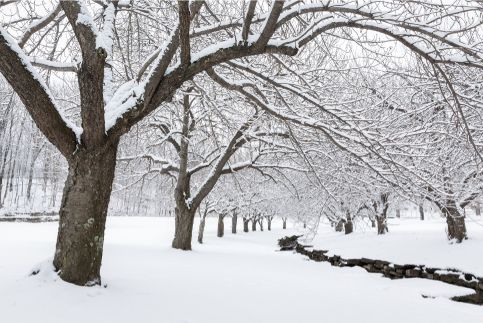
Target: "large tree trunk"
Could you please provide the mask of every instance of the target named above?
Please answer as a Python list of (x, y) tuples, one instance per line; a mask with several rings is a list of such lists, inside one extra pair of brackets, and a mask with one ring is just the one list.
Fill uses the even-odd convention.
[(457, 243), (461, 243), (467, 236), (465, 221), (465, 216), (461, 215), (455, 205), (450, 203), (443, 211), (446, 217), (447, 227), (447, 235), (449, 240), (456, 240)]
[(249, 224), (250, 220), (248, 219), (243, 218), (243, 231), (245, 232), (249, 232)]
[(176, 249), (185, 250), (191, 250), (191, 245), (192, 235), (195, 213), (196, 209), (189, 209), (186, 205), (180, 204), (175, 207), (175, 236), (172, 243), (172, 247)]
[(283, 219), (283, 229), (286, 229), (287, 225), (286, 227), (287, 221), (287, 219)]
[(218, 217), (218, 218), (217, 237), (221, 237), (220, 238), (224, 236), (224, 215), (221, 215), (221, 213)]
[(63, 193), (58, 234), (54, 261), (54, 265), (61, 278), (65, 281), (79, 285), (92, 285), (101, 284), (100, 271), (103, 252), (103, 247), (105, 224), (116, 164), (117, 142), (109, 146), (104, 147), (101, 151), (79, 151), (69, 162), (69, 171)]
[(238, 220), (237, 214), (235, 211), (232, 216), (232, 233), (235, 234), (237, 233), (237, 218)]
[(345, 221), (344, 226), (345, 234), (349, 234), (353, 232), (353, 222), (351, 218), (349, 218)]
[(263, 218), (260, 218), (258, 221), (260, 229), (260, 231), (264, 231), (263, 224)]
[(420, 204), (419, 207), (420, 220), (423, 221), (425, 218), (424, 209), (422, 204)]
[(270, 231), (271, 231), (271, 225), (272, 219), (271, 218), (267, 218), (267, 230)]
[(203, 216), (200, 221), (198, 235), (198, 243), (202, 244), (203, 243), (204, 231), (205, 226), (206, 218), (207, 217)]
[(377, 229), (377, 234), (380, 235), (384, 234), (388, 232), (387, 221), (387, 220), (385, 216), (378, 216), (376, 217)]
[(258, 220), (254, 219), (252, 221), (252, 231), (256, 231), (257, 229), (256, 230), (257, 221)]

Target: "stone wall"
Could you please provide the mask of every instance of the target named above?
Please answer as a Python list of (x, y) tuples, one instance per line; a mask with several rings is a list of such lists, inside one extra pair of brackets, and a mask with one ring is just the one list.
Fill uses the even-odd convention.
[(467, 296), (457, 297), (453, 298), (453, 300), (483, 305), (483, 278), (470, 273), (463, 272), (457, 269), (445, 268), (445, 269), (413, 264), (396, 264), (383, 260), (364, 258), (350, 258), (346, 259), (338, 255), (327, 256), (328, 250), (314, 250), (309, 246), (300, 244), (297, 239), (302, 236), (292, 236), (279, 239), (279, 244), (281, 251), (294, 250), (295, 252), (303, 255), (314, 261), (321, 262), (329, 262), (332, 266), (343, 267), (361, 267), (371, 273), (379, 273), (386, 277), (391, 279), (412, 278), (419, 278), (440, 281), (453, 285), (474, 289), (475, 293)]

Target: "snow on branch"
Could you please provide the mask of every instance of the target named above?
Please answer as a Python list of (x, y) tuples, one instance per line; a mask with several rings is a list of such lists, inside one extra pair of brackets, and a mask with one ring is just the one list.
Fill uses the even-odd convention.
[(54, 20), (59, 13), (61, 9), (61, 8), (60, 4), (57, 4), (55, 8), (48, 14), (40, 19), (34, 20), (24, 32), (22, 36), (20, 37), (19, 46), (21, 48), (23, 48), (32, 35), (38, 31), (45, 27)]
[[(392, 183), (392, 180), (385, 176), (365, 159), (368, 151), (375, 154), (379, 159), (387, 161), (387, 157), (374, 150), (370, 142), (364, 142), (359, 138), (325, 124), (320, 120), (304, 117), (295, 116), (282, 112), (281, 109), (270, 104), (264, 102), (264, 100), (245, 90), (243, 86), (232, 83), (214, 71), (214, 69), (209, 69), (207, 72), (212, 79), (223, 87), (237, 92), (249, 99), (264, 111), (272, 115), (281, 120), (288, 121), (298, 125), (311, 128), (319, 131), (337, 147), (343, 151), (347, 152), (352, 156), (361, 161), (376, 173), (380, 175), (382, 178), (386, 179), (388, 183)], [(356, 143), (359, 148), (362, 148), (363, 152), (356, 152), (346, 145), (345, 145), (341, 139), (344, 139), (350, 142)], [(368, 138), (366, 133), (364, 138)]]
[(76, 18), (75, 25), (83, 25), (88, 28), (89, 28), (92, 34), (96, 35), (100, 34), (95, 23), (84, 2), (84, 0), (73, 0), (71, 1), (76, 4), (73, 5), (77, 5), (78, 9), (77, 17)]
[(104, 11), (104, 24), (102, 29), (98, 33), (96, 39), (96, 48), (103, 48), (106, 52), (108, 57), (112, 57), (112, 51), (114, 35), (116, 9), (113, 2), (109, 3)]
[[(42, 90), (49, 99), (56, 112), (60, 117), (66, 126), (75, 134), (78, 143), (80, 143), (81, 133), (82, 135), (83, 130), (67, 118), (64, 114), (61, 108), (57, 105), (56, 101), (42, 77), (36, 70), (32, 65), (30, 59), (18, 45), (14, 39), (9, 35), (7, 31), (0, 26), (0, 43), (3, 39), (3, 41), (7, 47), (14, 52), (17, 57), (21, 62), (25, 71), (30, 75), (31, 80), (38, 84)], [(0, 53), (2, 51), (0, 48)], [(4, 55), (3, 53), (0, 55)]]
[(70, 62), (59, 62), (40, 58), (32, 57), (28, 57), (29, 60), (32, 65), (35, 66), (45, 69), (61, 72), (77, 72), (78, 68), (77, 69), (77, 64)]

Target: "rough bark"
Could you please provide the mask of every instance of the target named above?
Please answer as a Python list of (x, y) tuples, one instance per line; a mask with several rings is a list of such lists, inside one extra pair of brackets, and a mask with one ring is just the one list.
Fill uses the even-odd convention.
[(224, 215), (220, 214), (218, 217), (217, 235), (217, 237), (221, 237), (220, 238), (224, 236)]
[(263, 218), (260, 218), (258, 221), (260, 229), (260, 231), (264, 231), (263, 222)]
[(65, 281), (79, 285), (95, 285), (101, 283), (100, 270), (102, 258), (105, 224), (112, 186), (116, 162), (117, 142), (102, 149), (94, 151), (80, 151), (69, 160), (69, 173), (65, 184), (60, 212), (60, 218), (56, 249), (54, 260), (54, 266), (59, 272), (60, 277)]
[(447, 207), (443, 209), (443, 213), (444, 213), (446, 217), (447, 227), (447, 236), (449, 240), (455, 240), (457, 243), (461, 243), (463, 240), (467, 239), (467, 235), (464, 215), (460, 214), (454, 203), (449, 203)]
[(176, 249), (187, 250), (191, 250), (192, 230), (193, 230), (194, 218), (195, 214), (194, 210), (190, 209), (185, 205), (180, 203), (176, 206), (175, 211), (175, 236), (172, 243), (172, 247)]
[(257, 225), (257, 221), (256, 219), (252, 219), (252, 231), (256, 231), (257, 230), (256, 225)]
[(380, 235), (384, 234), (388, 232), (387, 221), (386, 217), (384, 216), (380, 216), (376, 217), (377, 230), (377, 234)]

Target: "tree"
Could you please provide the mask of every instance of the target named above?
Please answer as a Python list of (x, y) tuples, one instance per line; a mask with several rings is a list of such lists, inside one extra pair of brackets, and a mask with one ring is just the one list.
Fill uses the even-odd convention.
[[(150, 18), (141, 18), (146, 2), (100, 1), (67, 0), (51, 5), (50, 12), (42, 14), (30, 13), (23, 19), (12, 19), (3, 13), (0, 31), (0, 71), (15, 91), (39, 129), (67, 160), (69, 170), (60, 209), (60, 222), (54, 264), (63, 280), (80, 285), (100, 285), (100, 267), (102, 259), (105, 222), (115, 171), (117, 150), (122, 136), (151, 113), (171, 100), (184, 83), (206, 72), (223, 86), (244, 95), (266, 112), (293, 123), (322, 131), (328, 130), (311, 119), (281, 114), (256, 94), (247, 90), (250, 86), (224, 82), (213, 68), (233, 60), (266, 54), (282, 62), (276, 55), (294, 56), (304, 47), (312, 43), (318, 36), (344, 29), (373, 31), (398, 41), (442, 71), (446, 65), (457, 64), (467, 67), (481, 68), (481, 55), (478, 47), (473, 47), (473, 35), (478, 36), (477, 26), (470, 26), (472, 15), (478, 15), (481, 9), (478, 4), (461, 6), (455, 5), (373, 1), (363, 6), (351, 3), (306, 3), (274, 1), (270, 7), (260, 6), (258, 13), (256, 3), (251, 1), (246, 13), (233, 4), (227, 8), (222, 2), (211, 4), (199, 1), (193, 2), (179, 1), (177, 8), (164, 11), (150, 11)], [(80, 127), (64, 115), (51, 90), (37, 68), (71, 74), (78, 82)], [(193, 213), (178, 195), (177, 204), (177, 237), (172, 245), (181, 249), (189, 249), (190, 225)], [(125, 57), (132, 55), (122, 42), (137, 42), (138, 48), (143, 47), (150, 34), (159, 34), (158, 41), (139, 52), (137, 63)], [(146, 30), (138, 37), (131, 37), (133, 32), (122, 25), (134, 17)], [(451, 32), (453, 37), (444, 37), (444, 27), (457, 19), (459, 29)], [(144, 23), (151, 19), (172, 26), (166, 36), (158, 24)], [(181, 175), (176, 190), (181, 194), (186, 188), (186, 178)], [(307, 96), (304, 102), (321, 106)], [(16, 5), (16, 2), (3, 2), (0, 7)], [(221, 21), (218, 16), (222, 10), (226, 19)], [(241, 72), (244, 67), (238, 64), (235, 69)], [(276, 84), (283, 84), (281, 75)], [(192, 202), (199, 206), (199, 197)], [(48, 28), (59, 25), (67, 28)], [(465, 19), (460, 21), (462, 9)], [(118, 35), (129, 35), (119, 40)], [(421, 20), (428, 22), (422, 27)]]
[(198, 211), (200, 215), (200, 221), (198, 233), (198, 237), (197, 239), (198, 243), (202, 244), (203, 243), (204, 235), (204, 231), (206, 222), (206, 218), (210, 213), (215, 211), (213, 208), (213, 203), (207, 199), (208, 200), (205, 200), (202, 206), (204, 206), (198, 209)]

